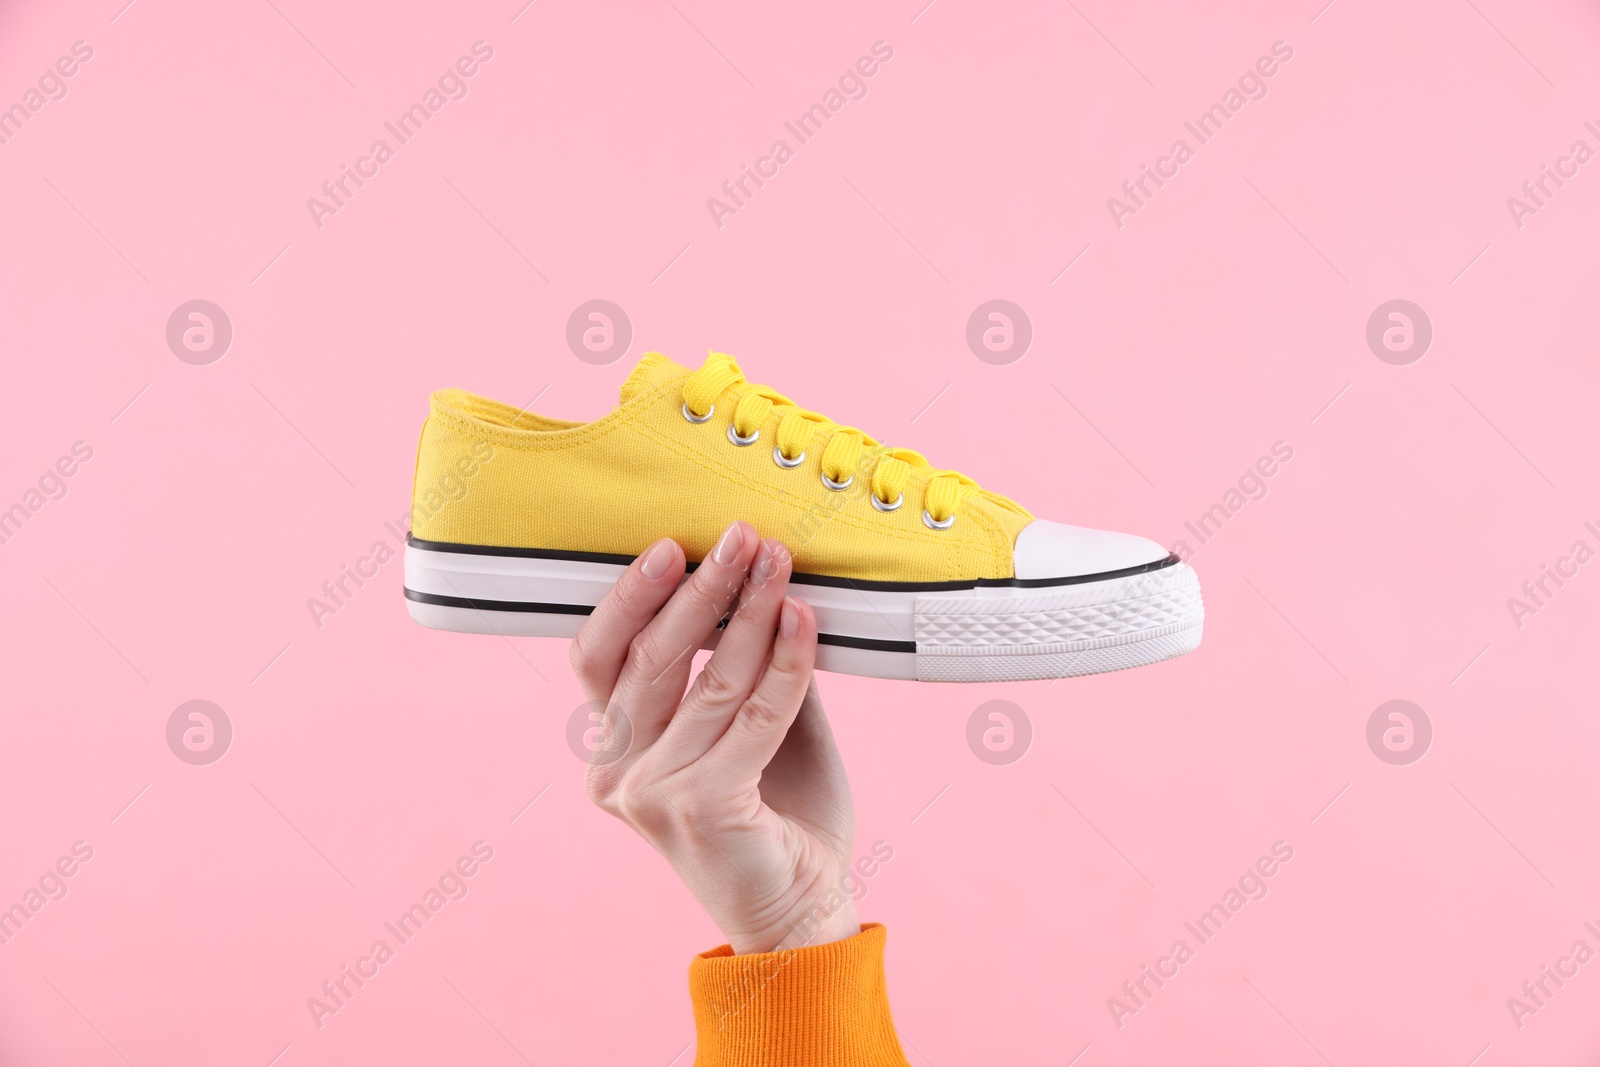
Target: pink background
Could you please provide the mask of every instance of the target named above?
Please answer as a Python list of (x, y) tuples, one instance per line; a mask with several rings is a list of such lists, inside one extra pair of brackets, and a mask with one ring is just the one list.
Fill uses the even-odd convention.
[[(1590, 963), (1519, 1030), (1505, 1002), (1600, 921), (1599, 739), (1592, 676), (1600, 564), (1590, 563), (1519, 629), (1505, 603), (1599, 521), (1594, 304), (1600, 161), (1517, 227), (1505, 202), (1600, 120), (1600, 12), (1580, 2), (1232, 3), (1222, 15), (1185, 3), (717, 5), (705, 0), (422, 4), (75, 0), (0, 8), (0, 102), (16, 101), (78, 39), (95, 55), (0, 151), (7, 414), (0, 422), (0, 508), (16, 503), (80, 439), (94, 455), (0, 551), (5, 663), (0, 901), (9, 905), (80, 839), (95, 855), (0, 953), (0, 1064), (678, 1063), (692, 1060), (685, 966), (720, 937), (655, 853), (587, 802), (564, 725), (579, 699), (562, 642), (431, 633), (409, 622), (395, 560), (319, 630), (305, 603), (403, 516), (427, 391), (454, 384), (575, 419), (605, 412), (635, 356), (653, 347), (695, 364), (710, 345), (737, 354), (753, 377), (1066, 521), (1142, 532), (1171, 544), (1279, 439), (1295, 454), (1196, 557), (1210, 618), (1198, 653), (1151, 669), (1053, 684), (918, 686), (825, 675), (822, 689), (855, 783), (860, 851), (885, 840), (895, 856), (869, 884), (862, 917), (887, 923), (894, 1015), (913, 1064), (1580, 1064), (1600, 1056), (1600, 963)], [(496, 853), (455, 901), (319, 1031), (304, 1003), (480, 838)], [(880, 39), (895, 51), (855, 100), (719, 230), (704, 203)], [(1120, 230), (1105, 203), (1279, 39), (1295, 52), (1252, 101)], [(1136, 1015), (1115, 1026), (1106, 1004), (1280, 838), (1295, 859)], [(479, 39), (495, 57), (320, 230), (304, 204)], [(209, 367), (180, 362), (163, 337), (172, 309), (195, 297), (217, 302), (234, 324), (231, 350)], [(601, 297), (627, 310), (635, 342), (608, 367), (579, 361), (564, 342), (572, 309)], [(167, 717), (188, 699), (216, 701), (235, 728), (223, 760), (191, 767), (167, 749)], [(966, 748), (968, 715), (998, 697), (1023, 707), (1035, 733), (1025, 759), (991, 767)], [(990, 366), (966, 347), (967, 316), (994, 297), (1025, 308), (1035, 339), (1019, 362)], [(1391, 698), (1417, 702), (1435, 730), (1425, 759), (1394, 767), (1367, 747), (1367, 717)], [(1367, 317), (1392, 298), (1425, 308), (1435, 339), (1420, 362), (1390, 366), (1366, 346)]]

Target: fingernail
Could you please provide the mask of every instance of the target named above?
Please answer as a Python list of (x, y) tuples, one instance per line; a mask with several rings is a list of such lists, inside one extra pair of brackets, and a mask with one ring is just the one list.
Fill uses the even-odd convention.
[(763, 541), (751, 569), (752, 583), (756, 585), (760, 585), (771, 579), (778, 571), (779, 565), (776, 553), (776, 542), (769, 540)]
[(800, 613), (796, 602), (791, 598), (785, 597), (780, 619), (780, 634), (786, 638), (792, 638), (797, 634), (800, 624)]
[(742, 526), (736, 522), (727, 529), (713, 550), (712, 558), (715, 563), (725, 565), (732, 563), (736, 560), (742, 548), (744, 537)]
[(666, 574), (672, 557), (670, 542), (663, 540), (653, 545), (647, 552), (641, 562), (640, 567), (641, 574), (647, 579), (654, 580), (661, 578)]

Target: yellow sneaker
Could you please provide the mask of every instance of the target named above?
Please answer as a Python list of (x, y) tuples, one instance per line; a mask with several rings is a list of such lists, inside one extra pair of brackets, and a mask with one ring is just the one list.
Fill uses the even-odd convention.
[(1194, 570), (1152, 540), (1044, 521), (954, 471), (935, 469), (917, 452), (886, 446), (747, 381), (731, 357), (714, 353), (694, 372), (656, 353), (644, 356), (623, 385), (619, 407), (591, 423), (557, 420), (454, 389), (436, 392), (420, 438), (404, 591), (412, 617), (428, 627), (478, 633), (571, 637), (628, 563), (657, 537), (674, 537), (692, 561), (704, 558), (727, 525), (741, 518), (786, 544), (795, 560), (793, 581), (819, 619), (819, 668), (848, 674), (929, 681), (989, 681), (1067, 677), (1139, 666), (1183, 654), (1199, 645), (1204, 618)]

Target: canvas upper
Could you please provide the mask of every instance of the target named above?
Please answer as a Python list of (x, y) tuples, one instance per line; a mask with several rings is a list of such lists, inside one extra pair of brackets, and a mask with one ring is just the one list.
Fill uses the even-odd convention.
[(1033, 519), (1025, 509), (953, 472), (930, 467), (918, 453), (886, 447), (745, 380), (732, 358), (714, 352), (698, 372), (652, 352), (643, 357), (623, 385), (617, 409), (589, 423), (578, 423), (541, 416), (455, 388), (434, 392), (418, 450), (412, 520), (415, 539), (466, 545), (632, 556), (663, 535), (676, 539), (691, 560), (703, 559), (730, 522), (742, 519), (789, 546), (797, 571), (875, 582), (951, 582), (978, 579), (1040, 579), (1140, 567), (1167, 557), (1166, 550), (1148, 539)]

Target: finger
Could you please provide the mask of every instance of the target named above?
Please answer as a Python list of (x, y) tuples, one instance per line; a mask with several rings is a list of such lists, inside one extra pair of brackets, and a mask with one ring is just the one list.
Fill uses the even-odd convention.
[[(842, 778), (843, 761), (822, 704), (813, 674), (800, 709), (782, 744), (781, 753), (784, 758), (781, 762), (799, 776), (816, 784), (831, 780), (836, 773)], [(763, 779), (763, 787), (772, 769), (770, 765)]]
[(575, 675), (589, 700), (602, 705), (609, 700), (628, 655), (630, 644), (674, 593), (684, 572), (683, 550), (669, 538), (654, 543), (629, 566), (582, 626), (571, 645), (570, 658)]
[(814, 612), (803, 600), (785, 597), (770, 663), (749, 699), (740, 708), (725, 732), (705, 757), (716, 762), (723, 773), (756, 779), (776, 754), (806, 697), (815, 664), (817, 631)]
[(678, 766), (687, 765), (706, 753), (727, 728), (740, 707), (754, 692), (771, 655), (792, 567), (792, 558), (781, 542), (769, 539), (759, 545), (737, 605), (713, 652), (660, 739), (663, 756)]
[(737, 521), (724, 533), (713, 550), (650, 622), (634, 637), (612, 697), (632, 719), (636, 750), (653, 743), (659, 737), (685, 691), (694, 653), (706, 643), (742, 588), (750, 564), (760, 543), (754, 527)]

